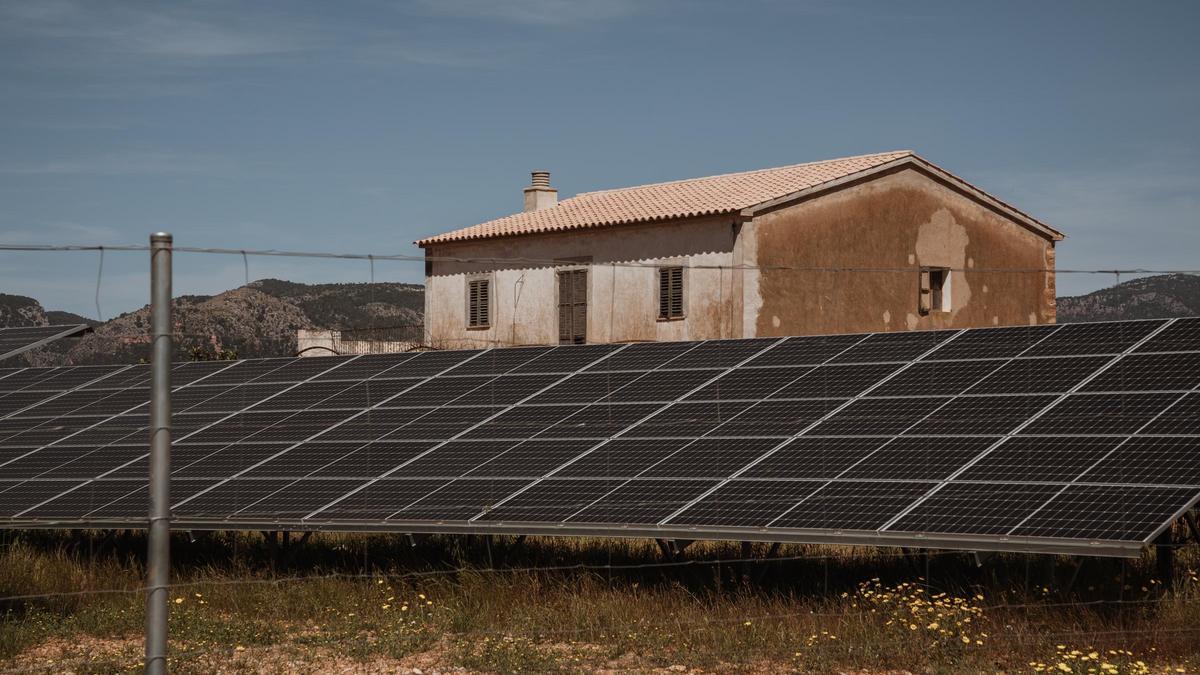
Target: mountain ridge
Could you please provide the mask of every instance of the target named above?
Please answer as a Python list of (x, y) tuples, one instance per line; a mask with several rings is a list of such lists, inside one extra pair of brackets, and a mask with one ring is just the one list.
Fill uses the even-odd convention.
[[(296, 349), (297, 329), (323, 329), (404, 328), (413, 330), (423, 322), (424, 288), (421, 284), (381, 283), (306, 284), (275, 279), (264, 279), (215, 295), (186, 295), (175, 298), (173, 305), (179, 358), (188, 358), (193, 349), (213, 355), (229, 349), (244, 358), (293, 355)], [(35, 298), (0, 293), (0, 326), (29, 326), (62, 323), (88, 323), (95, 331), (76, 340), (62, 341), (23, 356), (30, 365), (73, 365), (136, 362), (149, 357), (149, 306), (101, 322), (68, 312), (45, 310)], [(1058, 319), (1061, 323), (1129, 319), (1158, 318), (1200, 315), (1200, 275), (1169, 274), (1138, 278), (1086, 294), (1058, 298)]]
[[(423, 323), (424, 287), (419, 284), (388, 283), (330, 284), (305, 284), (265, 278), (216, 295), (187, 295), (174, 298), (172, 305), (178, 358), (186, 358), (195, 348), (208, 354), (231, 350), (243, 358), (294, 355), (297, 329), (345, 329), (349, 328), (415, 326)], [(99, 323), (70, 313), (45, 310), (37, 300), (24, 296), (0, 294), (0, 326), (48, 325), (57, 322), (90, 324), (95, 330), (77, 340), (59, 342), (25, 356), (26, 363), (39, 366), (137, 362), (149, 357), (150, 306), (146, 306)]]

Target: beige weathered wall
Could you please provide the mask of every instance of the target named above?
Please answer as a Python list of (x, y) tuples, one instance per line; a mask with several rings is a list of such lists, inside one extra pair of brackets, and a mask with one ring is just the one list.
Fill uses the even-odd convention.
[[(1047, 323), (1055, 320), (1054, 276), (1037, 270), (1054, 267), (1052, 242), (918, 171), (908, 169), (759, 215), (744, 226), (743, 257), (761, 269), (745, 273), (746, 312), (743, 318), (743, 335), (767, 336)], [(951, 267), (951, 312), (918, 315), (918, 266)], [(854, 271), (815, 271), (777, 268), (847, 268)], [(861, 271), (865, 269), (898, 269), (903, 271)]]
[[(734, 336), (740, 329), (740, 300), (734, 296), (735, 272), (731, 269), (736, 231), (729, 217), (711, 217), (662, 223), (612, 227), (590, 231), (537, 235), (432, 246), (426, 250), (430, 269), (426, 291), (426, 327), (428, 343), (445, 348), (462, 348), (495, 344), (556, 344), (558, 339), (557, 292), (556, 271), (573, 266), (589, 267), (588, 340), (594, 342), (694, 340)], [(676, 321), (658, 321), (658, 266), (679, 264), (686, 267), (687, 317)], [(493, 320), (489, 330), (466, 329), (466, 280), (479, 273), (493, 274)], [(556, 266), (542, 262), (472, 262), (438, 261), (448, 257), (466, 259), (580, 260), (572, 264)]]

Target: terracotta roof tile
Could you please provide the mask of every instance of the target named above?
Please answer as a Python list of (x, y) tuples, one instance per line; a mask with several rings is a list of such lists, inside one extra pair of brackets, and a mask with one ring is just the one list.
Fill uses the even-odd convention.
[(916, 156), (910, 151), (894, 151), (803, 164), (579, 194), (542, 210), (519, 213), (423, 239), (416, 243), (421, 246), (445, 242), (581, 229), (629, 223), (674, 219), (736, 212), (903, 158)]

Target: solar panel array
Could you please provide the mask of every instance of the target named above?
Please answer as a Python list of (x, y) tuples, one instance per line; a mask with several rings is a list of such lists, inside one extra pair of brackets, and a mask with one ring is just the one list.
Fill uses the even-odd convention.
[(10, 327), (0, 328), (0, 361), (13, 357), (62, 338), (76, 336), (86, 331), (89, 327), (83, 324), (73, 325), (39, 326), (35, 327)]
[[(1002, 328), (692, 342), (570, 346), (177, 364), (173, 370), (172, 509), (176, 527), (588, 534), (900, 545), (1132, 555), (1200, 499), (1200, 318)], [(0, 526), (138, 526), (147, 522), (148, 366), (99, 366), (0, 371)]]

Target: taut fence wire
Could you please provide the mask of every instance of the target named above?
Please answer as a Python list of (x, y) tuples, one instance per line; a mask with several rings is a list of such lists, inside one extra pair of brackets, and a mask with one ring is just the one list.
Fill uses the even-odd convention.
[[(173, 253), (188, 253), (245, 256), (264, 256), (346, 260), (416, 262), (445, 262), (471, 264), (519, 264), (556, 266), (581, 264), (577, 259), (482, 256), (474, 257), (296, 251), (273, 249), (233, 249), (213, 247), (174, 246)], [(954, 271), (999, 273), (1004, 272), (1018, 273), (1099, 274), (1109, 275), (1200, 274), (1200, 269), (1178, 269), (1145, 267), (1111, 268), (989, 267), (973, 266), (942, 268)], [(690, 269), (749, 270), (783, 270), (825, 272), (911, 273), (919, 268), (915, 265), (894, 267), (872, 266), (814, 266), (792, 265), (713, 264), (688, 264)], [(150, 247), (143, 245), (58, 245), (0, 244), (0, 251), (27, 252), (56, 252), (103, 251), (148, 252)], [(610, 261), (604, 260), (587, 263), (599, 267), (661, 267), (662, 263), (650, 261)]]

